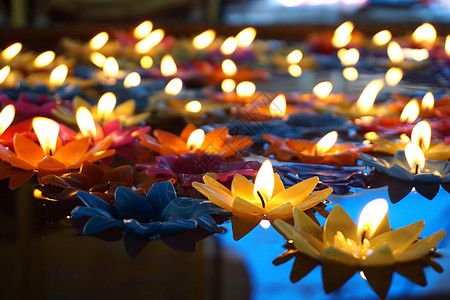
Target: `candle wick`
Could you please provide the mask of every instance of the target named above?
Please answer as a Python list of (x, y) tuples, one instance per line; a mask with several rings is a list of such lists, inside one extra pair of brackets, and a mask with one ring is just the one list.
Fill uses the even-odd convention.
[(259, 197), (262, 203), (262, 208), (265, 208), (265, 203), (264, 199), (262, 195), (259, 191), (258, 189), (257, 194)]
[(52, 149), (49, 149), (49, 155), (52, 156)]
[(417, 176), (418, 172), (419, 164), (416, 164), (415, 173)]
[(362, 245), (364, 242), (364, 241), (366, 234), (367, 231), (365, 229), (362, 233), (361, 242)]

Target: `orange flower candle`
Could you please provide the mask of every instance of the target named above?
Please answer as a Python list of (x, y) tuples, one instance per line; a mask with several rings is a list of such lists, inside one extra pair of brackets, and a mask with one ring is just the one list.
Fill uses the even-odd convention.
[(180, 155), (190, 152), (194, 152), (200, 154), (204, 153), (221, 155), (223, 157), (228, 157), (236, 155), (236, 153), (246, 147), (252, 145), (251, 137), (238, 135), (236, 136), (229, 136), (228, 128), (224, 127), (219, 127), (205, 134), (202, 129), (197, 129), (194, 125), (188, 124), (181, 133), (180, 136), (174, 134), (163, 130), (154, 130), (153, 134), (155, 138), (146, 134), (142, 134), (141, 137), (140, 144), (145, 147), (162, 155), (169, 155), (167, 154)]
[(20, 133), (16, 133), (13, 140), (14, 151), (0, 144), (0, 159), (8, 163), (13, 167), (29, 171), (36, 171), (40, 173), (61, 173), (66, 170), (77, 169), (81, 166), (84, 161), (94, 162), (114, 154), (116, 150), (108, 149), (112, 142), (111, 138), (107, 138), (98, 143), (89, 150), (89, 138), (80, 138), (63, 145), (61, 141), (58, 137), (59, 129), (59, 124), (53, 120), (41, 117), (37, 117), (33, 119), (33, 128), (39, 140), (40, 146), (30, 139)]

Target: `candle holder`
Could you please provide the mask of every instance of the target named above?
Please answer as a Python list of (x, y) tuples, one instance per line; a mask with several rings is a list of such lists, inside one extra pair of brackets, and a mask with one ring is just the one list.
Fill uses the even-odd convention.
[(327, 188), (309, 195), (315, 188), (319, 180), (318, 177), (313, 177), (299, 183), (287, 189), (286, 190), (278, 174), (274, 173), (270, 161), (266, 161), (261, 167), (256, 178), (254, 184), (245, 177), (239, 174), (234, 175), (230, 190), (212, 177), (208, 175), (203, 176), (204, 183), (197, 182), (193, 182), (192, 186), (205, 196), (212, 202), (233, 214), (231, 218), (234, 239), (239, 240), (259, 224), (261, 220), (265, 219), (271, 222), (277, 219), (289, 220), (292, 219), (292, 208), (296, 207), (302, 210), (307, 210), (313, 208), (327, 198), (332, 192), (332, 188)]
[(341, 206), (337, 205), (331, 211), (323, 228), (315, 223), (303, 212), (295, 207), (293, 214), (295, 223), (295, 227), (282, 220), (274, 220), (273, 225), (288, 241), (289, 250), (273, 261), (276, 266), (294, 257), (296, 258), (291, 273), (291, 281), (295, 282), (299, 280), (320, 264), (322, 265), (322, 275), (325, 293), (329, 293), (340, 288), (357, 271), (362, 271), (369, 284), (381, 299), (386, 297), (394, 270), (399, 271), (408, 264), (415, 264), (415, 266), (422, 266), (422, 261), (430, 260), (437, 244), (446, 234), (444, 230), (439, 231), (423, 239), (418, 238), (425, 224), (420, 221), (392, 231), (386, 213), (388, 204), (384, 199), (373, 200), (370, 210), (376, 210), (376, 206), (381, 207), (380, 200), (384, 201), (385, 211), (377, 215), (378, 224), (369, 223), (373, 221), (361, 222), (361, 217), (357, 227)]
[(196, 199), (184, 198), (178, 198), (171, 182), (166, 181), (155, 183), (145, 197), (124, 187), (120, 186), (116, 189), (112, 205), (102, 199), (84, 191), (78, 191), (77, 195), (85, 205), (74, 208), (71, 214), (73, 219), (77, 220), (87, 217), (89, 218), (83, 227), (82, 235), (94, 235), (114, 229), (119, 238), (124, 235), (126, 239), (141, 240), (144, 245), (153, 239), (159, 238), (166, 239), (176, 234), (188, 231), (202, 230), (209, 234), (218, 233), (220, 230), (215, 219), (220, 220), (229, 216), (227, 212), (211, 203)]

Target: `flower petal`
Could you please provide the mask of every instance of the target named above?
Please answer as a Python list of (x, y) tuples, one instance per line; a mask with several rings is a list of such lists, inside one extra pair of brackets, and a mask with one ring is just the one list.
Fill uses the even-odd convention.
[(210, 186), (199, 182), (193, 182), (192, 185), (194, 188), (206, 197), (213, 203), (223, 208), (228, 211), (232, 212), (232, 205), (234, 200), (232, 196), (226, 193), (222, 190), (214, 186)]
[(197, 218), (198, 226), (204, 229), (209, 232), (214, 233), (218, 232), (218, 227), (214, 219), (209, 215), (204, 215)]
[(384, 244), (375, 249), (374, 252), (367, 257), (366, 259), (361, 261), (361, 264), (363, 268), (367, 267), (386, 266), (395, 264), (394, 257), (390, 248), (388, 244)]
[(394, 253), (394, 258), (396, 262), (406, 262), (415, 260), (419, 259), (424, 256), (429, 254), (432, 248), (434, 248), (441, 239), (443, 239), (446, 234), (445, 230), (441, 230), (427, 237), (416, 242), (412, 245), (404, 252)]
[(307, 197), (300, 203), (296, 206), (294, 207), (298, 208), (302, 210), (306, 210), (311, 208), (315, 206), (327, 198), (333, 191), (334, 190), (330, 187), (316, 192), (312, 194)]
[(301, 182), (283, 191), (272, 197), (272, 198), (268, 203), (268, 207), (272, 208), (280, 205), (286, 202), (291, 202), (292, 205), (295, 206), (299, 204), (302, 201), (313, 191), (317, 184), (319, 180), (318, 176), (312, 177)]
[(424, 221), (419, 221), (417, 222), (398, 229), (389, 231), (379, 235), (375, 237), (370, 240), (371, 246), (376, 249), (377, 247), (381, 247), (382, 245), (387, 244), (393, 253), (403, 252), (405, 250), (415, 241), (416, 241), (423, 229), (425, 224)]
[(318, 239), (323, 241), (323, 232), (322, 228), (318, 225), (307, 215), (300, 208), (294, 207), (293, 212), (293, 216), (296, 228), (300, 229), (301, 230), (310, 234)]
[(88, 150), (89, 146), (89, 137), (77, 139), (66, 144), (57, 150), (54, 157), (65, 165), (69, 165), (73, 162), (79, 159)]
[(145, 199), (150, 203), (153, 208), (154, 217), (156, 220), (163, 221), (168, 219), (167, 216), (163, 218), (163, 211), (172, 200), (176, 198), (176, 193), (174, 187), (170, 181), (165, 181), (163, 182), (158, 182), (154, 184), (150, 189)]
[(256, 217), (252, 219), (246, 218), (247, 219), (242, 219), (238, 217), (234, 216), (231, 217), (233, 235), (233, 239), (236, 241), (240, 240), (240, 239), (252, 230), (258, 225), (261, 220), (260, 218)]
[(333, 245), (335, 236), (338, 231), (341, 231), (345, 237), (355, 241), (357, 240), (357, 227), (353, 221), (344, 209), (340, 205), (336, 204), (334, 208), (331, 211), (326, 221), (324, 228), (324, 241), (325, 245)]
[(82, 206), (77, 206), (72, 210), (71, 215), (72, 217), (76, 219), (80, 219), (87, 216), (91, 217), (94, 216), (101, 216), (112, 219), (114, 217), (105, 210), (99, 208)]
[(280, 219), (287, 220), (292, 219), (292, 214), (293, 208), (291, 204), (291, 203), (288, 202), (272, 210), (267, 213), (267, 217), (268, 217), (270, 221), (272, 221), (276, 219)]
[(108, 203), (102, 199), (89, 193), (79, 190), (76, 194), (79, 199), (87, 206), (89, 207), (98, 208), (106, 211), (111, 214), (112, 214), (113, 210), (112, 206)]
[(232, 214), (241, 217), (251, 216), (250, 217), (254, 216), (258, 216), (260, 219), (266, 212), (266, 210), (251, 203), (250, 202), (239, 197), (235, 197), (232, 207)]
[(115, 200), (114, 204), (118, 215), (118, 218), (123, 219), (136, 219), (142, 222), (148, 222), (154, 218), (154, 210), (151, 204), (142, 196), (120, 185), (116, 190), (115, 195)]
[(39, 171), (57, 172), (65, 169), (65, 165), (54, 157), (52, 156), (45, 156), (40, 162), (39, 160), (37, 167)]
[(42, 148), (31, 140), (26, 137), (22, 134), (16, 133), (13, 140), (14, 146), (14, 150), (17, 156), (18, 157), (28, 162), (32, 165), (36, 166), (41, 159), (45, 157), (45, 154)]
[(247, 200), (251, 201), (256, 199), (255, 198), (253, 192), (254, 188), (254, 184), (244, 176), (238, 173), (234, 175), (231, 186), (231, 193), (233, 197), (240, 197)]
[(123, 226), (123, 222), (119, 220), (112, 219), (100, 216), (92, 216), (86, 223), (83, 230), (83, 234), (88, 235), (97, 233), (105, 230), (108, 229), (116, 227), (122, 228)]
[[(230, 195), (232, 195), (232, 192), (227, 188), (212, 177), (209, 175), (204, 175), (203, 178), (204, 183), (209, 186), (213, 186), (217, 188)], [(238, 175), (237, 173), (236, 175)]]

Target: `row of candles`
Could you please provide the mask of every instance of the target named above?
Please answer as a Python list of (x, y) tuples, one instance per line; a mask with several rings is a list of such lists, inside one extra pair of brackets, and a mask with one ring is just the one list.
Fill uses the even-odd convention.
[[(389, 68), (385, 77), (373, 80), (366, 86), (355, 102), (344, 95), (332, 94), (333, 84), (328, 81), (319, 83), (310, 94), (295, 98), (287, 94), (272, 95), (269, 100), (257, 98), (255, 85), (247, 78), (256, 77), (255, 73), (237, 66), (233, 60), (235, 52), (250, 47), (256, 36), (254, 28), (246, 28), (234, 37), (227, 37), (219, 47), (223, 59), (220, 71), (211, 78), (220, 83), (223, 93), (211, 96), (218, 103), (242, 103), (235, 113), (250, 122), (263, 122), (275, 119), (285, 120), (289, 115), (305, 110), (340, 114), (353, 121), (366, 133), (364, 143), (337, 143), (338, 131), (331, 131), (318, 141), (283, 138), (269, 134), (263, 136), (269, 143), (264, 154), (283, 160), (318, 164), (355, 165), (359, 159), (358, 152), (374, 151), (392, 155), (404, 149), (409, 173), (416, 175), (431, 173), (443, 177), (448, 174), (439, 174), (427, 168), (426, 159), (446, 161), (450, 158), (450, 145), (432, 140), (443, 120), (437, 118), (440, 107), (434, 107), (433, 94), (427, 93), (422, 100), (390, 101), (381, 104), (374, 102), (386, 83), (393, 87), (401, 81), (404, 71), (418, 66), (415, 62), (426, 61), (429, 56), (446, 58), (441, 52), (431, 53), (437, 41), (436, 30), (429, 24), (423, 24), (412, 35), (411, 48), (402, 48), (386, 29), (378, 33), (371, 39), (377, 49), (386, 48), (389, 61), (383, 65)], [(239, 174), (234, 175), (230, 188), (223, 185), (210, 174), (204, 174), (202, 182), (194, 181), (193, 187), (215, 204), (232, 214), (233, 237), (238, 240), (264, 220), (268, 220), (302, 253), (322, 262), (330, 259), (362, 269), (369, 266), (381, 266), (419, 259), (429, 253), (444, 236), (443, 231), (417, 242), (423, 223), (414, 224), (403, 229), (391, 230), (387, 218), (387, 204), (382, 201), (370, 202), (361, 215), (376, 208), (382, 208), (380, 212), (356, 225), (338, 205), (333, 209), (324, 228), (320, 228), (303, 212), (314, 208), (333, 192), (328, 188), (312, 193), (319, 181), (317, 176), (286, 188), (268, 159), (262, 165), (253, 182)], [(193, 125), (188, 125), (179, 136), (157, 128), (149, 135), (150, 126), (135, 126), (151, 117), (145, 110), (138, 118), (135, 112), (136, 101), (131, 100), (116, 106), (117, 100), (115, 93), (107, 92), (100, 97), (98, 104), (93, 106), (78, 97), (67, 107), (61, 102), (52, 114), (70, 126), (78, 124), (79, 133), (49, 118), (38, 117), (14, 124), (15, 107), (8, 104), (0, 113), (0, 159), (16, 168), (38, 172), (40, 177), (50, 174), (60, 175), (67, 171), (79, 169), (85, 162), (91, 163), (110, 158), (115, 154), (115, 147), (139, 144), (161, 155), (216, 154), (226, 157), (238, 156), (238, 152), (252, 144), (250, 136), (230, 136), (225, 126), (206, 133)], [(56, 92), (66, 82), (80, 83), (82, 79), (69, 79), (68, 74), (76, 67), (49, 50), (34, 58), (34, 66), (28, 66), (28, 57), (21, 57), (26, 63), (20, 63), (21, 43), (15, 43), (1, 52), (0, 56), (4, 66), (0, 71), (0, 87), (7, 89), (16, 87), (20, 77), (27, 73), (29, 82), (44, 82), (50, 92)], [(154, 71), (151, 54), (163, 41), (165, 36), (163, 29), (154, 29), (151, 22), (145, 21), (133, 30), (134, 50), (132, 57), (139, 57), (139, 66), (165, 81), (165, 89), (153, 98), (182, 100), (183, 84), (189, 75), (178, 68), (173, 55), (165, 54), (161, 57), (160, 71)], [(142, 74), (120, 70), (118, 59), (108, 54), (118, 50), (108, 46), (109, 35), (102, 31), (88, 43), (72, 50), (88, 56), (95, 66), (102, 69), (94, 75), (95, 83), (105, 86), (123, 85), (126, 90), (143, 85)], [(352, 37), (354, 26), (351, 22), (346, 22), (337, 28), (331, 41), (343, 70), (343, 76), (350, 81), (358, 79), (357, 65), (360, 59), (359, 44)], [(283, 63), (293, 77), (299, 77), (302, 73), (301, 65), (305, 55), (300, 49), (289, 50)], [(208, 30), (193, 38), (193, 47), (198, 53), (216, 45), (216, 32)], [(180, 112), (192, 119), (204, 113), (204, 101), (188, 99)], [(401, 137), (397, 140), (390, 140), (382, 135), (383, 131)], [(448, 35), (445, 41), (445, 52), (450, 54), (450, 39)], [(292, 219), (297, 223), (295, 228), (284, 222)], [(397, 242), (399, 232), (408, 237)], [(41, 73), (33, 79), (32, 72)], [(426, 119), (414, 124), (419, 117)], [(370, 128), (379, 128), (376, 134)]]

